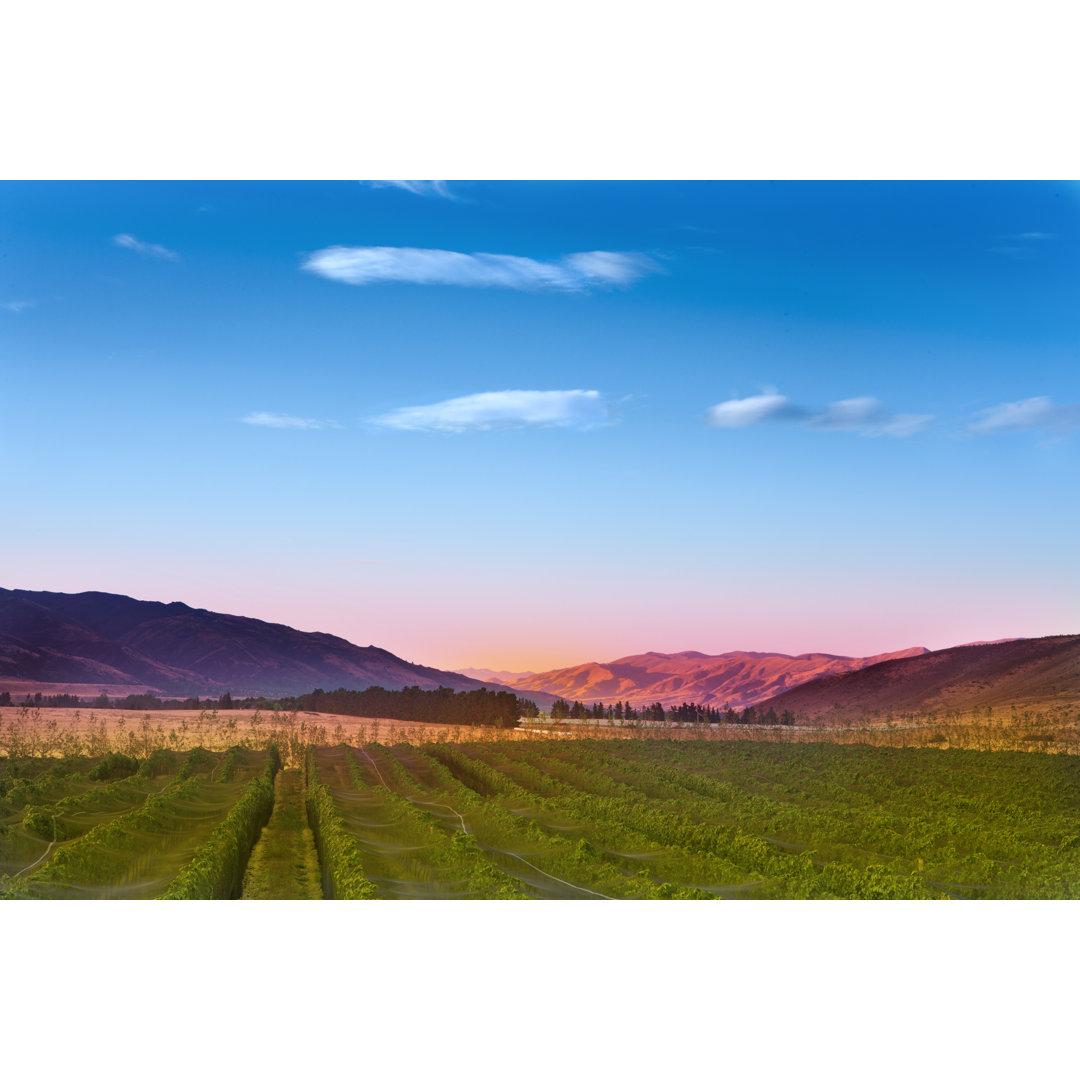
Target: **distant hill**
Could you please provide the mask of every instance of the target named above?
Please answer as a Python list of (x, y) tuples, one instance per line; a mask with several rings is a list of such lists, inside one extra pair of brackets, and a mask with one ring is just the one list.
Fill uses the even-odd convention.
[(799, 716), (819, 716), (840, 719), (857, 719), (875, 710), (898, 712), (936, 712), (1016, 705), (1021, 708), (1040, 709), (1058, 705), (1080, 705), (1080, 634), (958, 646), (918, 656), (889, 660), (851, 673), (830, 675), (781, 693), (768, 701), (778, 712), (787, 709)]
[(572, 700), (613, 702), (620, 699), (636, 706), (659, 702), (666, 706), (686, 702), (740, 708), (755, 704), (787, 689), (827, 675), (851, 671), (889, 659), (926, 654), (928, 650), (918, 647), (899, 652), (859, 658), (814, 653), (791, 656), (779, 653), (739, 652), (711, 655), (689, 650), (673, 654), (649, 652), (604, 663), (594, 662), (524, 677), (509, 684), (524, 695), (542, 692)]
[(487, 682), (509, 685), (517, 681), (523, 680), (537, 673), (531, 671), (519, 672), (481, 668), (461, 668), (459, 673), (472, 678)]
[(179, 602), (165, 604), (100, 592), (72, 594), (0, 589), (0, 684), (84, 684), (132, 688), (130, 692), (153, 691), (166, 696), (224, 693), (276, 696), (305, 693), (315, 689), (363, 689), (375, 684), (391, 690), (414, 684), (428, 690), (442, 685), (456, 690), (507, 689), (456, 673), (410, 663), (377, 646), (360, 647), (331, 634), (302, 632), (287, 626), (194, 608)]

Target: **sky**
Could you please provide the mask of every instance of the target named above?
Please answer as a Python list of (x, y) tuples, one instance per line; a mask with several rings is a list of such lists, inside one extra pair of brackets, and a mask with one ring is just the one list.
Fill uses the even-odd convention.
[(870, 655), (913, 646), (1080, 632), (1077, 538), (1080, 521), (1080, 186), (1074, 183), (466, 182), (462, 181), (186, 182), (11, 182), (0, 185), (0, 491), (7, 513), (0, 546), (4, 588), (127, 593), (325, 631), (435, 667), (540, 670), (643, 652), (756, 650)]

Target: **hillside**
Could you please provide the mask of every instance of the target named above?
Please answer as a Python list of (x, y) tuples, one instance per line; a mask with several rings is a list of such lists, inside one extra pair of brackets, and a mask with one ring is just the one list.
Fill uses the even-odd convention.
[(309, 692), (316, 687), (358, 689), (378, 685), (391, 690), (414, 684), (428, 690), (444, 685), (457, 690), (506, 689), (455, 673), (410, 663), (377, 646), (360, 647), (331, 634), (302, 632), (287, 626), (194, 608), (179, 602), (166, 604), (99, 592), (72, 594), (0, 589), (0, 682), (24, 691), (32, 682), (56, 687), (74, 684), (132, 688), (128, 693), (149, 690), (163, 695), (216, 694), (228, 690), (235, 694), (288, 695)]
[(917, 656), (889, 660), (858, 671), (827, 676), (777, 695), (767, 703), (779, 711), (787, 709), (799, 716), (856, 719), (872, 712), (943, 712), (949, 710), (1016, 706), (1023, 709), (1041, 709), (1063, 705), (1080, 705), (1080, 634), (955, 647)]
[(779, 653), (733, 652), (713, 656), (693, 651), (670, 654), (649, 652), (604, 663), (594, 662), (534, 675), (509, 683), (513, 689), (526, 695), (542, 692), (580, 701), (627, 701), (636, 706), (659, 702), (666, 706), (687, 702), (741, 708), (755, 704), (778, 693), (822, 676), (851, 671), (892, 658), (924, 654), (927, 650), (920, 647), (889, 654), (858, 658), (813, 653), (794, 656)]

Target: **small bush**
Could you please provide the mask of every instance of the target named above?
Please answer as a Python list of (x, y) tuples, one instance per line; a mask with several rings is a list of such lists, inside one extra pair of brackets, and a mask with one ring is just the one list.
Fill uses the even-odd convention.
[(62, 841), (79, 834), (77, 829), (59, 819), (54, 807), (50, 806), (31, 805), (26, 807), (23, 817), (23, 825), (29, 831), (46, 840)]
[(196, 747), (190, 751), (180, 769), (178, 775), (181, 780), (186, 780), (198, 771), (211, 769), (215, 763), (215, 759), (213, 755), (202, 747)]
[(154, 750), (149, 757), (143, 760), (139, 767), (138, 773), (140, 777), (149, 778), (168, 773), (172, 768), (174, 760), (173, 754), (166, 750), (158, 748)]
[(139, 762), (133, 758), (119, 752), (110, 752), (96, 765), (90, 770), (88, 775), (91, 780), (100, 781), (119, 779), (135, 774), (139, 769)]

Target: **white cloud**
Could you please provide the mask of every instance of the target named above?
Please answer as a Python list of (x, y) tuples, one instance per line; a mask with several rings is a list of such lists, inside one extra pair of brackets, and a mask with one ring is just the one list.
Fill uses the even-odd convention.
[(1080, 403), (1070, 403), (1054, 405), (1049, 397), (1041, 396), (998, 405), (975, 414), (983, 418), (968, 424), (967, 432), (975, 434), (986, 434), (1023, 431), (1037, 429), (1047, 429), (1068, 431), (1080, 428)]
[(607, 420), (608, 412), (599, 392), (594, 390), (543, 391), (528, 390), (506, 390), (473, 394), (429, 405), (400, 408), (376, 419), (377, 424), (402, 430), (459, 432), (530, 425), (587, 428), (602, 424)]
[(543, 290), (580, 291), (594, 286), (625, 285), (659, 268), (650, 260), (640, 254), (597, 251), (572, 254), (556, 261), (544, 261), (520, 256), (480, 253), (470, 254), (434, 249), (332, 246), (313, 253), (302, 265), (302, 269), (329, 279), (355, 285), (368, 285), (383, 282), (480, 287), (499, 287), (530, 291)]
[(908, 437), (925, 429), (934, 417), (927, 415), (905, 414), (889, 414), (877, 399), (870, 397), (851, 398), (835, 402), (816, 412), (806, 409), (773, 390), (759, 395), (741, 399), (731, 399), (707, 409), (706, 418), (712, 426), (732, 428), (744, 428), (763, 421), (782, 421), (797, 422), (808, 428), (825, 431), (851, 431), (864, 436)]
[(25, 310), (36, 306), (35, 301), (29, 300), (17, 300), (0, 303), (0, 308), (16, 313), (20, 313)]
[(341, 427), (336, 421), (305, 418), (266, 412), (254, 412), (242, 418), (241, 422), (252, 425), (278, 428), (314, 430)]
[(641, 256), (631, 254), (600, 251), (594, 251), (567, 255), (561, 262), (579, 272), (586, 281), (622, 285), (629, 284), (654, 267), (650, 261)]
[(374, 188), (393, 187), (417, 195), (425, 197), (435, 196), (453, 200), (454, 196), (450, 191), (445, 180), (366, 180), (359, 182)]
[(155, 258), (177, 261), (181, 258), (179, 254), (158, 244), (147, 243), (130, 234), (122, 233), (113, 237), (113, 243), (121, 247), (127, 248), (143, 255)]
[(803, 414), (785, 397), (773, 392), (741, 399), (731, 399), (714, 406), (707, 411), (708, 422), (714, 426), (734, 428), (743, 428), (764, 420), (791, 419)]

